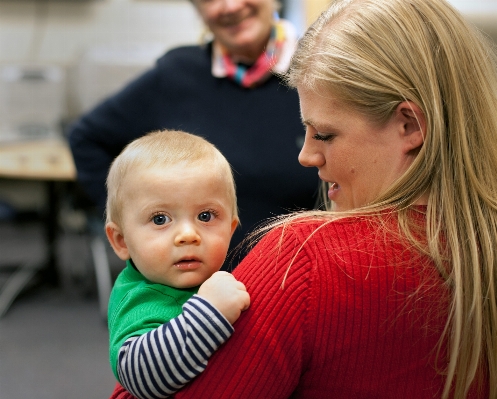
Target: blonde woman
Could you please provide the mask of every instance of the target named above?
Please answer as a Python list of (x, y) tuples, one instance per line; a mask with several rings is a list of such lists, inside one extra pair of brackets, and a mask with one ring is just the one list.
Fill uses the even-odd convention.
[[(332, 204), (329, 211), (301, 213), (275, 222), (234, 273), (251, 294), (252, 306), (237, 322), (237, 333), (210, 361), (208, 370), (176, 397), (255, 398), (497, 398), (497, 78), (495, 55), (482, 37), (445, 0), (338, 0), (306, 31), (294, 56), (287, 81), (298, 90), (306, 138), (298, 160), (306, 167), (316, 167)], [(112, 398), (130, 398), (117, 387)]]

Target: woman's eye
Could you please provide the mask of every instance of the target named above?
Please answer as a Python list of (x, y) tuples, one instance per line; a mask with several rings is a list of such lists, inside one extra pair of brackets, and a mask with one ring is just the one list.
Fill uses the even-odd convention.
[(168, 216), (164, 215), (155, 215), (153, 218), (153, 220), (154, 224), (158, 225), (162, 225), (170, 221), (170, 219)]
[(204, 211), (206, 212), (201, 212), (198, 216), (198, 220), (202, 221), (203, 222), (208, 222), (214, 218), (215, 216), (212, 212)]
[(332, 134), (328, 134), (316, 133), (313, 137), (313, 139), (326, 142), (329, 141), (333, 140), (335, 137), (336, 136)]

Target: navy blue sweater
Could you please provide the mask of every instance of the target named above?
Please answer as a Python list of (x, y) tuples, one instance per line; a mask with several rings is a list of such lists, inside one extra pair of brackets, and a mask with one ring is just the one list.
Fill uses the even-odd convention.
[(156, 65), (80, 119), (70, 128), (69, 139), (77, 169), (79, 182), (88, 195), (103, 212), (106, 198), (105, 181), (110, 163), (130, 141), (154, 130), (163, 129), (181, 130), (202, 136), (214, 144), (227, 158), (234, 170), (241, 224), (233, 238), (232, 247), (240, 242), (242, 237), (264, 219), (293, 210), (314, 207), (318, 184), (317, 170), (301, 167), (297, 158), (305, 133), (300, 117), (298, 96), (295, 90), (288, 88), (279, 78), (274, 76), (261, 86), (254, 89), (246, 89), (225, 78), (214, 78), (211, 73), (211, 45), (203, 47), (190, 46), (173, 49), (159, 59)]

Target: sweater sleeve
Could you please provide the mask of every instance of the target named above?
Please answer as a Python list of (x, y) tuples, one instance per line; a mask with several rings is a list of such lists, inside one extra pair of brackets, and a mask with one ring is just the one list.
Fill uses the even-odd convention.
[(206, 368), (209, 357), (233, 334), (233, 328), (220, 312), (207, 301), (196, 294), (183, 305), (183, 313), (169, 322), (143, 335), (132, 337), (125, 342), (119, 351), (118, 362), (118, 371), (119, 379), (124, 387), (136, 397), (142, 399), (166, 398), (173, 394), (198, 375)]

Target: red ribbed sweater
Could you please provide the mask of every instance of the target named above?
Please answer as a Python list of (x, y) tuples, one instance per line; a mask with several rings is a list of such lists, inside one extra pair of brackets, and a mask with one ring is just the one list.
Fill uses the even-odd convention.
[[(211, 359), (205, 372), (174, 397), (181, 398), (306, 398), (340, 398), (425, 399), (440, 398), (445, 379), (437, 372), (435, 351), (445, 323), (448, 293), (431, 262), (409, 247), (401, 244), (395, 234), (366, 218), (346, 218), (325, 225), (321, 222), (298, 223), (286, 228), (280, 246), (281, 228), (271, 232), (259, 243), (236, 269), (234, 275), (246, 285), (252, 300), (251, 306), (235, 324), (235, 334)], [(132, 398), (118, 385), (111, 399), (125, 399)], [(446, 360), (442, 352), (437, 365), (443, 366)]]

